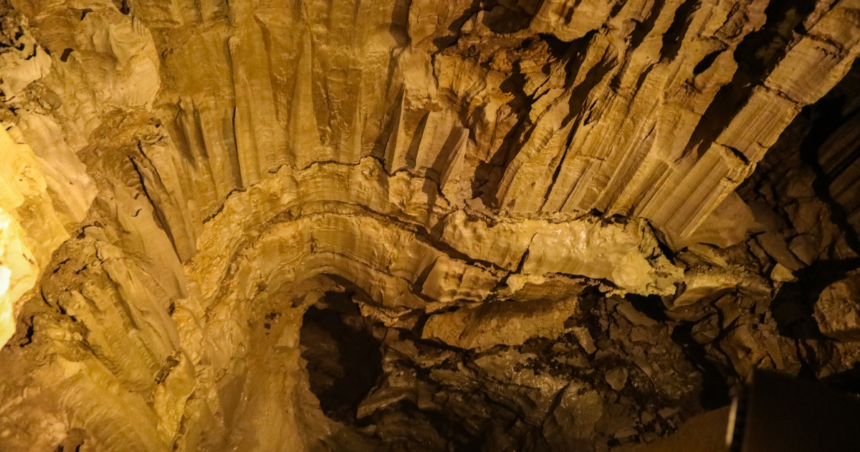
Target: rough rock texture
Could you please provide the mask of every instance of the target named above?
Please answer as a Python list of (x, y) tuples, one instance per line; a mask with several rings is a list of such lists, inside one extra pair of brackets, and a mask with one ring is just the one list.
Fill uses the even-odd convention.
[(0, 450), (273, 451), (632, 450), (672, 433), (686, 418), (725, 405), (744, 377), (756, 366), (840, 383), (860, 361), (856, 272), (860, 265), (860, 121), (860, 0), (613, 0), (365, 1), (0, 0), (0, 346)]
[(825, 288), (815, 306), (815, 316), (822, 333), (828, 336), (845, 341), (860, 341), (860, 278), (855, 275), (850, 278), (838, 281)]

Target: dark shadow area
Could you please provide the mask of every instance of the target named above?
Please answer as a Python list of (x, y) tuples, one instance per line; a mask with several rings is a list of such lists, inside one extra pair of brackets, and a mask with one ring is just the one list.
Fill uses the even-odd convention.
[(722, 49), (718, 51), (715, 51), (705, 56), (705, 58), (697, 64), (693, 71), (693, 75), (698, 75), (710, 68), (715, 61), (718, 56), (722, 53)]
[(645, 296), (634, 294), (627, 294), (625, 297), (633, 306), (637, 310), (652, 319), (659, 322), (667, 322), (669, 319), (664, 310), (665, 306), (660, 296), (656, 295)]
[[(846, 244), (856, 253), (860, 253), (860, 242), (844, 208), (831, 194), (830, 186), (833, 181), (819, 162), (819, 151), (856, 112), (845, 114), (845, 106), (853, 103), (857, 97), (854, 80), (848, 76), (826, 96), (814, 104), (804, 108), (800, 115), (808, 124), (808, 131), (799, 144), (800, 159), (803, 165), (813, 171), (815, 178), (812, 185), (816, 197), (825, 203), (830, 211), (830, 219), (843, 235)], [(782, 286), (771, 304), (772, 313), (780, 328), (780, 334), (797, 339), (824, 339), (813, 316), (815, 304), (824, 289), (829, 285), (847, 277), (848, 273), (860, 267), (860, 258), (818, 260), (794, 273), (797, 280)], [(851, 73), (860, 72), (860, 65), (855, 63)]]
[(814, 306), (822, 292), (829, 285), (846, 277), (848, 272), (860, 267), (860, 258), (835, 261), (816, 261), (811, 265), (794, 273), (798, 281), (787, 283), (781, 287), (771, 304), (771, 310), (774, 318), (777, 322), (782, 336), (798, 339), (821, 339), (825, 338), (819, 331), (817, 323), (813, 317)]
[(452, 46), (456, 43), (460, 33), (460, 30), (466, 21), (481, 10), (481, 2), (478, 0), (472, 0), (471, 4), (457, 19), (453, 20), (447, 29), (453, 34), (435, 38), (433, 42), (437, 49), (437, 51), (441, 51), (448, 47)]
[(860, 364), (856, 364), (853, 368), (849, 370), (822, 378), (820, 381), (828, 387), (837, 391), (860, 395)]
[(669, 28), (663, 36), (661, 50), (661, 59), (666, 59), (673, 60), (677, 55), (681, 47), (683, 41), (683, 37), (689, 28), (692, 18), (692, 14), (701, 6), (697, 0), (685, 0), (675, 11), (672, 22)]
[(843, 97), (833, 97), (827, 96), (815, 104), (805, 107), (801, 114), (807, 115), (811, 120), (810, 130), (800, 147), (801, 161), (815, 173), (816, 177), (813, 186), (816, 196), (826, 203), (831, 212), (830, 220), (845, 234), (845, 239), (849, 247), (856, 253), (860, 254), (860, 238), (848, 218), (848, 214), (845, 209), (831, 194), (830, 187), (833, 181), (819, 162), (819, 152), (823, 146), (852, 116), (842, 117), (841, 111), (847, 99)]
[(63, 441), (59, 444), (55, 450), (55, 452), (80, 452), (88, 436), (85, 430), (77, 428), (68, 431), (66, 436)]
[(449, 447), (452, 452), (467, 452), (480, 450), (484, 444), (485, 439), (470, 432), (466, 426), (465, 420), (453, 418), (447, 413), (441, 413), (430, 410), (422, 410), (413, 402), (407, 399), (399, 402), (393, 406), (393, 411), (403, 413), (412, 418), (431, 425), (440, 437), (445, 439), (448, 443)]
[(521, 0), (517, 2), (502, 0), (497, 2), (489, 2), (481, 6), (487, 11), (484, 16), (483, 22), (492, 32), (505, 34), (514, 33), (526, 29), (530, 24), (532, 19), (540, 9), (544, 0)]
[(702, 374), (702, 384), (699, 401), (705, 410), (712, 410), (728, 405), (731, 401), (726, 375), (722, 372), (712, 360), (708, 359), (704, 346), (696, 342), (692, 336), (692, 329), (695, 324), (689, 321), (675, 327), (671, 336), (673, 341), (681, 346), (687, 358)]
[[(113, 2), (115, 6), (122, 14), (127, 15), (131, 12), (131, 9), (128, 0), (113, 0)], [(83, 21), (83, 16), (82, 19)]]
[(515, 62), (513, 66), (513, 73), (500, 87), (503, 93), (513, 95), (513, 99), (508, 104), (512, 112), (517, 117), (516, 124), (508, 132), (496, 152), (492, 154), (489, 160), (479, 163), (472, 184), (472, 198), (481, 197), (485, 205), (494, 208), (498, 207), (499, 201), (497, 195), (498, 187), (507, 166), (514, 158), (520, 149), (522, 143), (526, 142), (531, 132), (528, 118), (531, 105), (534, 100), (524, 92), (526, 80), (520, 70), (519, 63)]
[(357, 408), (376, 383), (381, 373), (381, 359), (380, 342), (376, 340), (364, 326), (363, 322), (351, 321), (353, 317), (361, 319), (358, 309), (344, 294), (327, 294), (323, 309), (313, 306), (305, 313), (300, 334), (301, 356), (306, 360), (311, 390), (319, 399), (322, 410), (330, 419), (349, 424), (355, 424)]
[(652, 30), (665, 5), (665, 0), (655, 0), (651, 8), (649, 15), (641, 22), (637, 22), (635, 27), (630, 36), (629, 49), (636, 49), (641, 45), (645, 38)]

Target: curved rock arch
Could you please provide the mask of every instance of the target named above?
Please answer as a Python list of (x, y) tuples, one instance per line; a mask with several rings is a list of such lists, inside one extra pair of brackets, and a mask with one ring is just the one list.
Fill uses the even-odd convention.
[[(653, 439), (702, 408), (696, 400), (704, 372), (724, 385), (736, 383), (756, 366), (796, 373), (807, 358), (778, 323), (769, 305), (780, 288), (818, 258), (840, 259), (839, 270), (856, 263), (856, 233), (823, 220), (853, 202), (854, 163), (832, 158), (815, 168), (818, 186), (838, 176), (838, 198), (792, 186), (777, 194), (746, 194), (763, 204), (786, 201), (762, 220), (734, 192), (773, 147), (779, 160), (808, 135), (801, 110), (816, 103), (850, 71), (860, 48), (855, 2), (649, 1), (439, 2), (174, 1), (54, 2), (13, 0), (0, 3), (0, 121), (0, 356), (0, 448), (12, 450), (348, 450), (421, 444), (432, 450), (475, 446), (566, 450)], [(295, 342), (303, 311), (324, 293), (348, 287), (360, 293), (361, 315), (383, 330), (386, 373), (367, 404), (373, 426), (354, 429), (325, 418), (308, 387)], [(816, 369), (822, 375), (847, 369), (860, 353), (840, 341), (858, 334), (826, 311), (815, 318), (831, 338), (805, 345), (838, 357)], [(845, 123), (854, 99), (850, 84), (837, 90), (845, 111), (827, 114)], [(855, 289), (847, 283), (827, 292), (828, 309), (841, 313), (840, 296)], [(803, 163), (767, 163), (786, 179), (803, 173)]]

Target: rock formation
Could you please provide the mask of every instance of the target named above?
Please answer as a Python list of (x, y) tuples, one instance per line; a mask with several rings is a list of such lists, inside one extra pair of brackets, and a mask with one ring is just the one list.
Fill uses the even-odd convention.
[(754, 367), (840, 383), (851, 380), (860, 359), (860, 52), (860, 0), (254, 0), (73, 0), (0, 0), (0, 346), (0, 451), (626, 451), (668, 435), (693, 414), (723, 406)]

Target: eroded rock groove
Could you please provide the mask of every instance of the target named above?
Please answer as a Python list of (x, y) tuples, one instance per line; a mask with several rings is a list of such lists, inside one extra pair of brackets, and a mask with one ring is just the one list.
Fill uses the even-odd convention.
[(132, 0), (60, 2), (0, 0), (0, 450), (61, 451), (632, 451), (652, 446), (698, 414), (726, 405), (753, 369), (766, 368), (856, 392), (860, 337), (860, 8), (858, 0), (563, 0), (519, 1)]

